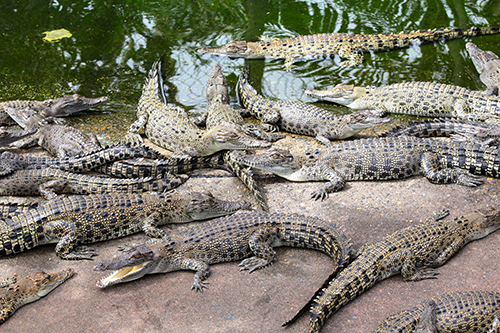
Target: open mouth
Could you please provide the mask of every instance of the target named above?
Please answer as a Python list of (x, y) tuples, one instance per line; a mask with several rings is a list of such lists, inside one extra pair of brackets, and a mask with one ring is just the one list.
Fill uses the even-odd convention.
[(119, 270), (114, 271), (108, 276), (103, 278), (96, 283), (96, 286), (100, 288), (104, 288), (118, 283), (131, 281), (142, 277), (146, 273), (142, 273), (147, 263), (142, 263), (135, 266), (129, 267), (125, 267)]

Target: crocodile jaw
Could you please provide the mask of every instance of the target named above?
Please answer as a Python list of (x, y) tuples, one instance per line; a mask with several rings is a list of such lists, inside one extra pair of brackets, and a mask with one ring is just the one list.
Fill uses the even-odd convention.
[(155, 273), (153, 269), (157, 266), (152, 262), (146, 262), (135, 266), (129, 267), (125, 267), (114, 271), (107, 276), (99, 280), (95, 285), (100, 288), (105, 288), (117, 284), (132, 281), (140, 278), (147, 274)]

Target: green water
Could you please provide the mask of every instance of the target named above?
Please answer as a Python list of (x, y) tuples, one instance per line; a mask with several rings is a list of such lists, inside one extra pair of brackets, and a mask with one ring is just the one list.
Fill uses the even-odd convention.
[[(206, 106), (204, 89), (213, 64), (220, 63), (231, 87), (232, 101), (236, 104), (235, 83), (245, 65), (245, 60), (197, 54), (196, 49), (203, 46), (220, 46), (232, 39), (254, 41), (263, 35), (275, 38), (330, 32), (369, 33), (384, 33), (444, 27), (500, 26), (500, 1), (437, 0), (433, 1), (353, 1), (268, 1), (264, 0), (248, 1), (130, 1), (102, 0), (69, 2), (36, 0), (14, 1), (3, 0), (0, 4), (0, 100), (53, 98), (70, 93), (79, 93), (86, 96), (109, 95), (110, 101), (100, 114), (84, 115), (83, 120), (101, 126), (103, 133), (112, 129), (126, 130), (132, 120), (143, 82), (154, 61), (163, 53), (166, 57), (166, 82), (169, 101), (180, 105), (196, 113), (202, 111)], [(284, 72), (283, 59), (251, 60), (253, 82), (267, 97), (314, 102), (302, 93), (306, 88), (328, 88), (338, 83), (362, 85), (383, 85), (407, 81), (436, 81), (478, 89), (484, 89), (464, 47), (467, 40), (457, 40), (388, 52), (365, 54), (363, 64), (349, 68), (338, 67), (339, 59), (310, 59), (296, 62), (293, 72)], [(500, 34), (469, 39), (481, 48), (500, 54)], [(69, 30), (73, 36), (54, 43), (43, 42), (43, 32), (61, 28)], [(320, 105), (342, 113), (348, 110), (330, 105)]]

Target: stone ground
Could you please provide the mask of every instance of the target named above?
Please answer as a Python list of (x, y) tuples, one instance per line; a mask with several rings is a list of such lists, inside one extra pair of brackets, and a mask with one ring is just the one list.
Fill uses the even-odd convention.
[[(55, 254), (53, 245), (42, 246), (21, 254), (0, 259), (1, 278), (15, 274), (20, 277), (39, 269), (50, 272), (69, 267), (75, 268), (76, 275), (44, 298), (21, 308), (0, 327), (0, 332), (20, 333), (73, 332), (279, 332), (286, 333), (307, 332), (308, 314), (288, 329), (280, 325), (291, 318), (305, 303), (328, 276), (333, 265), (327, 255), (311, 250), (288, 248), (277, 248), (277, 260), (273, 265), (250, 274), (239, 270), (237, 261), (212, 265), (209, 288), (202, 293), (190, 291), (194, 272), (186, 271), (146, 276), (142, 279), (104, 289), (97, 288), (94, 283), (104, 275), (91, 269), (95, 262), (113, 257), (117, 247), (146, 239), (142, 233), (125, 238), (98, 243), (94, 246), (100, 254), (94, 261), (62, 261)], [(442, 208), (450, 209), (452, 218), (489, 205), (496, 208), (499, 198), (499, 179), (488, 179), (482, 186), (471, 188), (455, 185), (433, 185), (421, 176), (405, 180), (378, 182), (350, 182), (343, 191), (331, 194), (324, 202), (309, 201), (309, 195), (320, 183), (292, 183), (279, 178), (263, 178), (258, 181), (267, 197), (271, 212), (298, 213), (322, 217), (344, 227), (355, 248), (367, 242), (377, 241), (389, 234), (404, 227), (417, 224)], [(370, 332), (387, 316), (440, 293), (461, 290), (491, 290), (500, 292), (500, 231), (483, 239), (469, 244), (437, 271), (441, 274), (436, 279), (405, 283), (400, 276), (395, 276), (379, 283), (329, 318), (322, 332)], [(244, 186), (235, 178), (223, 171), (201, 170), (194, 173), (182, 189), (207, 189), (220, 198), (252, 200)], [(305, 143), (296, 137), (287, 139), (279, 145), (297, 148)], [(173, 229), (186, 227), (178, 224)]]

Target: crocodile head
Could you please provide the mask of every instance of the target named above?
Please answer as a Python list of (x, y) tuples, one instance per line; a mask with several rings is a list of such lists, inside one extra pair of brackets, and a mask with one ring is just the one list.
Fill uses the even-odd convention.
[(49, 109), (45, 115), (49, 117), (62, 117), (67, 116), (73, 113), (88, 109), (99, 105), (104, 103), (108, 101), (108, 97), (104, 96), (96, 98), (87, 98), (77, 94), (67, 95), (53, 100), (46, 101), (48, 105)]
[(428, 300), (425, 304), (421, 315), (419, 319), (419, 322), (414, 332), (417, 333), (437, 333), (436, 322), (436, 315), (437, 305), (434, 300)]
[(226, 79), (222, 72), (222, 68), (219, 64), (215, 64), (212, 69), (212, 73), (208, 80), (207, 84), (206, 93), (208, 105), (214, 102), (219, 102), (227, 104), (231, 103), (230, 102), (229, 91)]
[(218, 48), (208, 48), (204, 47), (197, 50), (200, 53), (204, 53), (229, 56), (231, 58), (238, 58), (257, 59), (264, 58), (265, 53), (265, 49), (258, 48), (263, 52), (260, 52), (252, 46), (259, 44), (257, 43), (249, 43), (245, 41), (239, 41), (231, 40), (225, 45)]
[(46, 273), (42, 271), (35, 272), (20, 280), (16, 283), (16, 287), (20, 290), (23, 290), (25, 294), (37, 299), (46, 295), (61, 284), (74, 275), (74, 270), (69, 268), (53, 273)]
[(357, 99), (361, 97), (366, 94), (366, 88), (362, 87), (359, 87), (352, 85), (339, 84), (334, 87), (326, 90), (317, 90), (309, 89), (305, 90), (305, 94), (316, 99), (323, 100), (343, 105), (349, 105)]
[(499, 229), (500, 229), (500, 209), (491, 207), (486, 207), (474, 213), (467, 215), (468, 218), (464, 221), (469, 225), (464, 225), (464, 227), (470, 228), (468, 241), (480, 239)]
[(482, 74), (485, 69), (486, 64), (490, 61), (496, 60), (500, 60), (500, 58), (494, 53), (490, 51), (483, 51), (472, 42), (468, 42), (466, 45), (466, 49), (468, 52), (479, 74)]
[(375, 115), (369, 110), (360, 110), (347, 115), (343, 118), (352, 129), (356, 130), (360, 130), (380, 125), (390, 123), (392, 118), (386, 117), (379, 117)]
[(240, 125), (224, 122), (219, 125), (209, 130), (207, 134), (211, 136), (213, 146), (216, 151), (225, 149), (230, 150), (236, 149), (240, 150), (251, 149), (261, 149), (270, 147), (271, 143), (267, 141), (257, 139), (245, 133), (244, 129)]
[(100, 280), (96, 283), (97, 287), (102, 288), (121, 283), (132, 281), (140, 278), (147, 274), (164, 273), (171, 271), (171, 262), (169, 254), (176, 243), (160, 239), (151, 239), (143, 243), (126, 247), (120, 249), (121, 253), (109, 261), (99, 263), (94, 266), (94, 271), (101, 271), (112, 270), (113, 272)]
[(194, 192), (190, 193), (188, 198), (189, 202), (186, 206), (187, 213), (192, 220), (201, 220), (218, 217), (230, 214), (242, 209), (245, 210), (250, 208), (251, 204), (245, 201), (241, 202), (224, 201), (217, 199), (208, 191), (202, 192)]
[(273, 147), (265, 151), (261, 154), (247, 154), (243, 152), (234, 151), (230, 153), (231, 159), (238, 163), (251, 167), (262, 170), (274, 173), (275, 174), (287, 178), (286, 176), (294, 173), (301, 168), (296, 162), (293, 155), (289, 151)]

